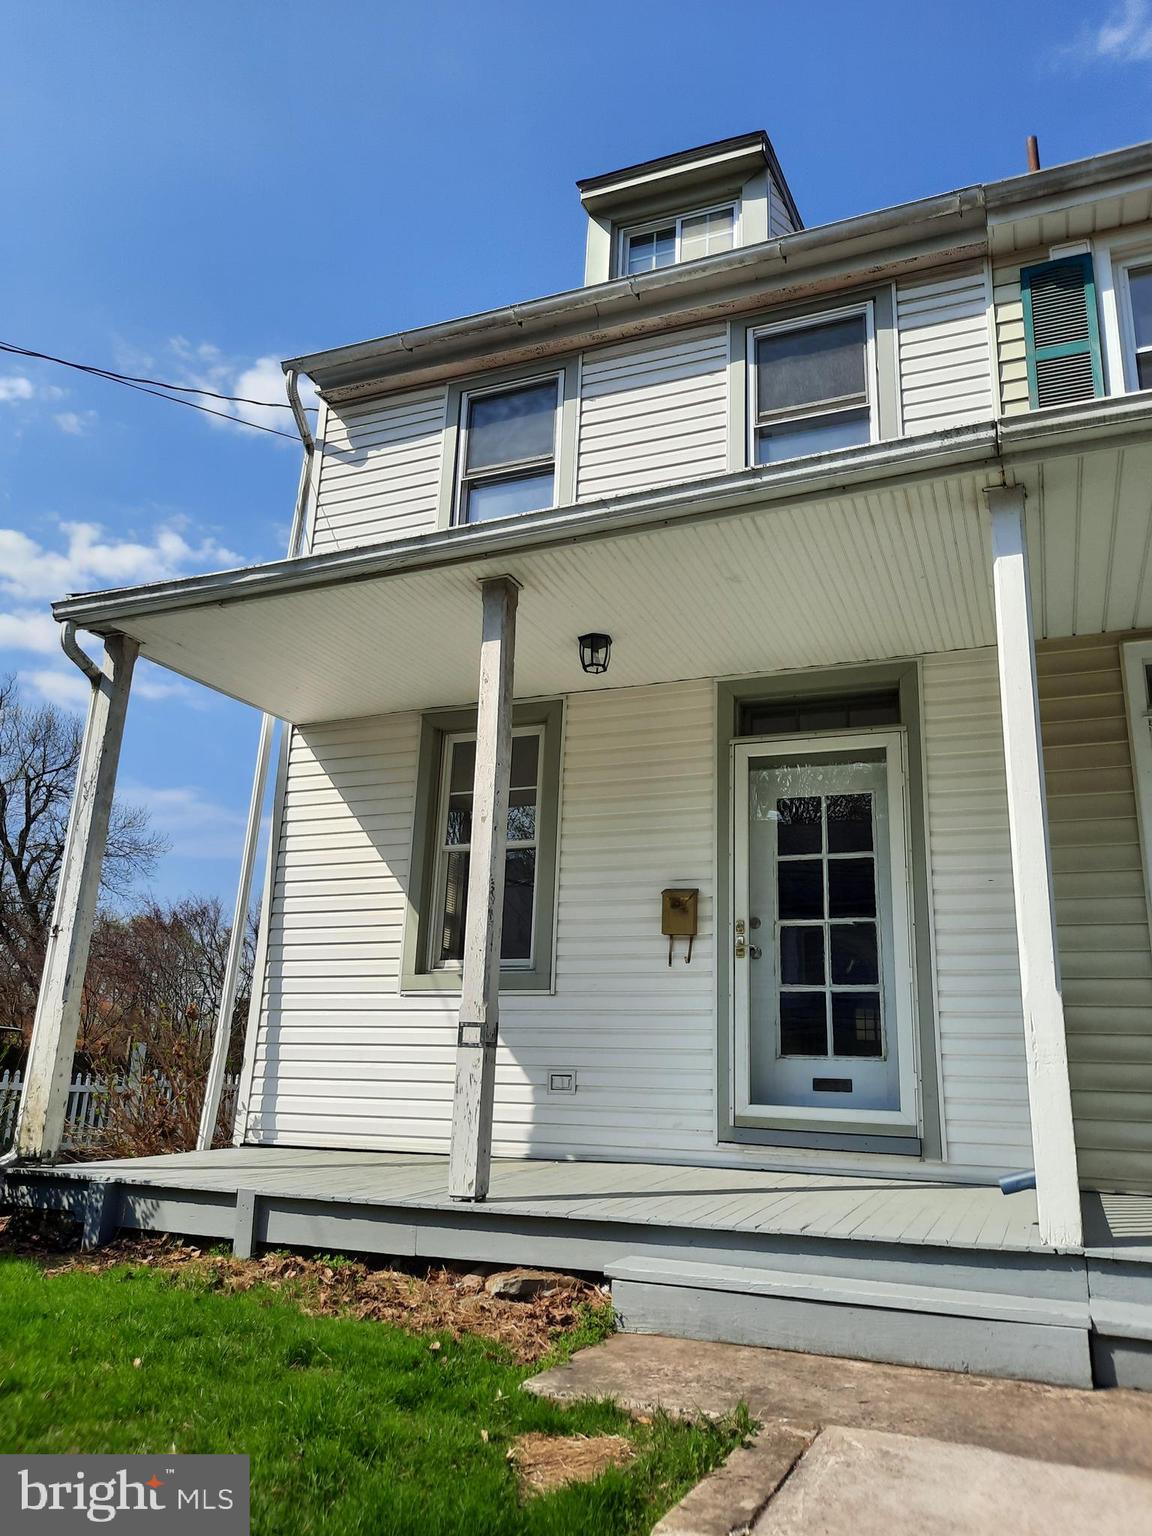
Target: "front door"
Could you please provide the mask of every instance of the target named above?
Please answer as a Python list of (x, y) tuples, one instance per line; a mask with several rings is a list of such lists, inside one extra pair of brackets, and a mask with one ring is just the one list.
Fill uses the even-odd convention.
[(739, 742), (733, 747), (734, 869), (733, 913), (734, 1107), (738, 1120), (827, 1129), (916, 1132), (916, 1108), (911, 953), (908, 908), (902, 732), (866, 731), (841, 735)]

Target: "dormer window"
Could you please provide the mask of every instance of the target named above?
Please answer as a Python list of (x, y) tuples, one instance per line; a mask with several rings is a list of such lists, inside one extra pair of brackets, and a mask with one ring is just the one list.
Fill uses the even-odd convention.
[(619, 270), (621, 275), (635, 275), (732, 249), (735, 243), (736, 221), (736, 205), (728, 204), (715, 208), (700, 210), (630, 228), (622, 231)]

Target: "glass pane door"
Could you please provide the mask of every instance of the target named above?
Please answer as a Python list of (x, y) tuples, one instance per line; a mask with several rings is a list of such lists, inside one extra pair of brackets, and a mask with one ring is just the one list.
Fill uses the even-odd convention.
[(743, 997), (748, 1100), (754, 1105), (850, 1111), (896, 1111), (901, 1107), (901, 1047), (895, 956), (901, 936), (895, 932), (896, 908), (904, 913), (904, 902), (893, 902), (893, 830), (902, 830), (902, 805), (890, 805), (889, 747), (864, 736), (856, 749), (820, 751), (816, 737), (809, 752), (746, 748), (746, 834), (740, 838), (744, 890), (737, 893), (737, 908), (746, 911), (743, 955), (738, 934), (735, 952), (739, 997)]

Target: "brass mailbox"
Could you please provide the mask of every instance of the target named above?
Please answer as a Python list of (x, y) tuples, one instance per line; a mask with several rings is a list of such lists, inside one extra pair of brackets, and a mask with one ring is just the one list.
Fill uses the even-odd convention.
[(672, 962), (674, 940), (679, 937), (688, 938), (688, 947), (684, 963), (690, 963), (692, 952), (692, 942), (698, 931), (698, 888), (669, 888), (662, 891), (662, 933), (669, 938), (669, 966)]

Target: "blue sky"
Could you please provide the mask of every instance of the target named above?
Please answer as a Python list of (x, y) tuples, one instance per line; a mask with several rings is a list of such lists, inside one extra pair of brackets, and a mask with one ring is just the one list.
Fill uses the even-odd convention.
[[(6, 151), (0, 162), (0, 340), (105, 366), (279, 401), (279, 358), (577, 285), (582, 271), (582, 219), (573, 180), (730, 134), (767, 128), (808, 225), (1024, 170), (1025, 135), (1037, 133), (1045, 165), (1118, 147), (1152, 135), (1152, 2), (923, 3), (679, 3), (413, 3), (123, 0), (0, 0), (6, 63), (0, 118)], [(293, 444), (94, 380), (0, 354), (0, 672), (16, 672), (28, 693), (76, 708), (85, 688), (59, 653), (47, 603), (64, 593), (282, 555), (300, 460)], [(253, 712), (142, 666), (132, 704), (120, 778), (124, 796), (146, 803), (173, 844), (151, 885), (158, 896), (232, 892), (258, 722)], [(290, 428), (286, 412), (252, 412), (252, 418)]]

